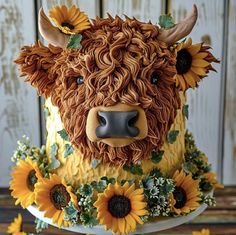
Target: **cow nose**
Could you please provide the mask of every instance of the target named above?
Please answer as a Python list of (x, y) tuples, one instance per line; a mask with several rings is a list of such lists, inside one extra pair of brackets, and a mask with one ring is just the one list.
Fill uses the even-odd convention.
[(139, 134), (139, 130), (138, 128), (134, 126), (137, 120), (138, 116), (138, 111), (130, 111), (126, 112), (118, 111), (98, 111), (98, 119), (100, 124), (96, 129), (96, 134), (98, 138), (109, 138), (130, 137), (135, 137)]

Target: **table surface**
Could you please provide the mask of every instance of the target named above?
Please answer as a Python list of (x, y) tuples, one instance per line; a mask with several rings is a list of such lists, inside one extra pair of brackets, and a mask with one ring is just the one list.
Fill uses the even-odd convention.
[[(211, 230), (211, 234), (216, 235), (236, 235), (236, 187), (226, 187), (225, 189), (216, 191), (215, 195), (217, 202), (217, 206), (212, 208), (208, 208), (205, 212), (190, 222), (172, 229), (156, 233), (152, 233), (152, 235), (173, 234), (189, 235), (194, 230), (200, 230), (203, 228), (208, 228)], [(6, 234), (6, 229), (9, 224), (18, 213), (22, 214), (24, 224), (23, 225), (23, 231), (34, 233), (34, 217), (26, 210), (24, 210), (19, 207), (14, 205), (14, 201), (11, 197), (9, 191), (3, 188), (0, 192), (0, 235)], [(71, 235), (75, 234), (75, 233), (62, 230), (49, 226), (50, 227), (39, 234), (44, 235), (53, 235), (60, 234), (67, 235)]]

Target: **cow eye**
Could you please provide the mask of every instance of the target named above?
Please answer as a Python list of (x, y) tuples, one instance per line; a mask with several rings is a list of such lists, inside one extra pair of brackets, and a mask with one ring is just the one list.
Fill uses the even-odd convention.
[(83, 84), (84, 80), (83, 76), (81, 76), (77, 78), (77, 84), (79, 85)]
[(151, 76), (150, 80), (151, 78), (151, 83), (155, 85), (157, 85), (158, 79), (159, 79), (159, 75), (158, 74), (154, 72), (154, 74), (153, 72)]

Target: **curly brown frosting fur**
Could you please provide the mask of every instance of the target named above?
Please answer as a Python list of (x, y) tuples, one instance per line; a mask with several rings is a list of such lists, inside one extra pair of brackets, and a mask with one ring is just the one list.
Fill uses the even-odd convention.
[[(169, 128), (173, 122), (180, 104), (179, 93), (172, 78), (176, 72), (175, 67), (175, 55), (169, 50), (164, 42), (158, 41), (157, 36), (160, 28), (150, 23), (143, 23), (136, 20), (127, 18), (123, 20), (117, 16), (114, 20), (110, 15), (107, 19), (96, 18), (93, 22), (93, 26), (84, 32), (80, 50), (76, 49), (61, 49), (50, 46), (45, 48), (39, 43), (30, 48), (26, 47), (16, 61), (21, 67), (23, 74), (28, 76), (27, 80), (38, 89), (40, 94), (51, 97), (53, 104), (58, 106), (63, 123), (72, 143), (81, 151), (84, 157), (94, 158), (117, 165), (128, 163), (136, 163), (141, 160), (149, 157), (152, 150), (161, 148)], [(86, 136), (85, 130), (87, 114), (92, 107), (101, 106), (110, 106), (119, 102), (131, 105), (138, 105), (144, 109), (148, 123), (148, 135), (145, 139), (136, 141), (128, 146), (113, 148), (101, 142), (91, 142)], [(154, 72), (159, 76), (157, 85), (151, 84), (150, 77)], [(76, 81), (79, 76), (84, 76), (84, 84), (78, 85)]]

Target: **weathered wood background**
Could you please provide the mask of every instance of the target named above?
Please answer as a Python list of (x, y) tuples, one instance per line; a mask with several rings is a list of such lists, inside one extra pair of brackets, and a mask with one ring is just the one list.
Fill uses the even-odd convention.
[(16, 142), (24, 134), (30, 137), (34, 144), (41, 145), (42, 135), (40, 120), (40, 103), (36, 93), (29, 85), (24, 84), (18, 75), (16, 67), (12, 61), (23, 44), (32, 44), (37, 38), (36, 22), (37, 18), (37, 10), (42, 5), (46, 11), (56, 4), (64, 4), (69, 5), (76, 4), (92, 18), (98, 15), (105, 17), (107, 12), (113, 15), (124, 15), (133, 16), (144, 21), (151, 20), (153, 24), (158, 22), (158, 18), (161, 13), (172, 12), (176, 22), (180, 21), (192, 7), (193, 3), (197, 4), (199, 11), (199, 17), (196, 26), (191, 34), (194, 42), (204, 41), (214, 47), (214, 54), (223, 62), (216, 66), (218, 73), (213, 73), (201, 83), (199, 89), (188, 92), (188, 101), (190, 108), (190, 116), (187, 127), (194, 133), (198, 146), (208, 155), (213, 167), (225, 184), (229, 185), (235, 184), (236, 176), (236, 137), (236, 35), (235, 27), (236, 21), (236, 1), (232, 0), (194, 0), (96, 0), (54, 0), (50, 1), (8, 0), (0, 0), (0, 97), (0, 187), (8, 186), (10, 167), (10, 158), (16, 146)]

